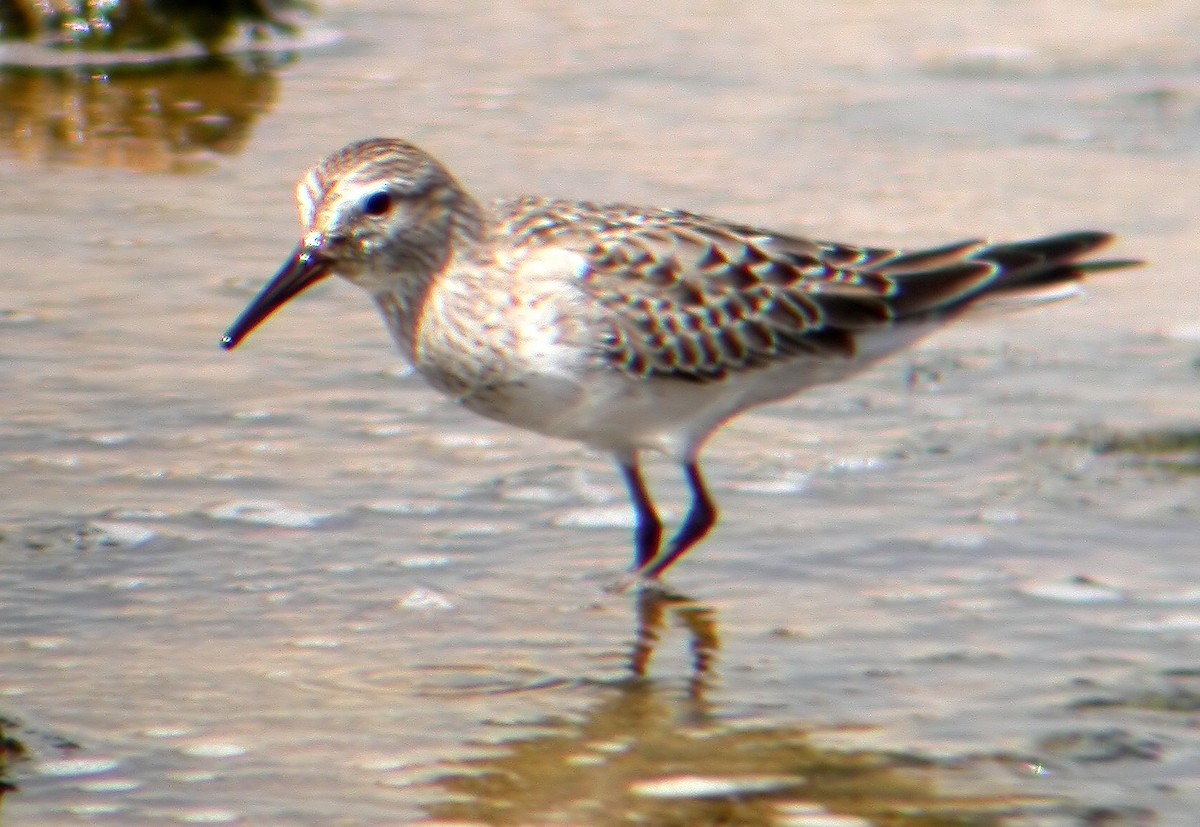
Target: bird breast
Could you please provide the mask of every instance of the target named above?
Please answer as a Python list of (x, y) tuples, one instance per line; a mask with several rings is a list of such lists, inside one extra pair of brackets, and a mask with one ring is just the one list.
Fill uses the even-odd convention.
[[(534, 402), (562, 406), (567, 389), (576, 387), (594, 359), (597, 322), (579, 283), (587, 264), (581, 255), (570, 251), (550, 248), (498, 257), (485, 262), (457, 258), (431, 283), (412, 335), (412, 363), (435, 387), (481, 413), (509, 421), (503, 410), (506, 388), (520, 387), (526, 396), (532, 386), (554, 388), (551, 398)], [(478, 410), (481, 404), (501, 410)]]

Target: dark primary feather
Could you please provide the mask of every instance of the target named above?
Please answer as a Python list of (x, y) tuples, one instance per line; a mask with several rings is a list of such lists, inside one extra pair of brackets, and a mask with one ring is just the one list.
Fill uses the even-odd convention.
[(794, 237), (680, 211), (523, 199), (507, 205), (511, 217), (503, 229), (514, 234), (516, 243), (563, 245), (582, 252), (591, 264), (584, 285), (612, 314), (604, 352), (614, 365), (636, 376), (671, 376), (699, 381), (718, 379), (732, 372), (803, 355), (854, 357), (855, 334), (884, 325), (954, 315), (985, 294), (1017, 293), (1077, 280), (1085, 273), (1136, 264), (1128, 261), (1078, 261), (1110, 240), (1109, 234), (1085, 231), (1020, 242), (991, 244), (977, 239), (916, 251), (859, 247)]

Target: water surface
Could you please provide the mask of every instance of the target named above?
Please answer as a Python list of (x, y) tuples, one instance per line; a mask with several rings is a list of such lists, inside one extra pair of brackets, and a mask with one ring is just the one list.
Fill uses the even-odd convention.
[[(1200, 802), (1200, 743), (1192, 723), (1200, 623), (1197, 475), (1093, 448), (1091, 435), (1195, 426), (1200, 297), (1193, 287), (1200, 172), (1200, 21), (1187, 3), (1131, 3), (1086, 10), (1049, 4), (846, 3), (814, 9), (727, 4), (461, 4), (364, 1), (325, 8), (343, 40), (257, 77), (237, 114), (235, 141), (176, 163), (129, 163), (130, 152), (38, 151), (8, 136), (3, 161), (4, 289), (0, 296), (0, 710), (34, 755), (11, 773), (21, 790), (4, 798), (4, 824), (401, 824), (436, 818), (494, 823), (666, 821), (707, 796), (663, 777), (713, 779), (722, 768), (658, 745), (704, 736), (727, 751), (784, 750), (758, 763), (727, 763), (742, 791), (707, 800), (748, 802), (741, 823), (882, 823), (873, 801), (991, 803), (990, 824), (1191, 824)], [(216, 348), (219, 335), (295, 243), (292, 185), (309, 164), (346, 140), (373, 134), (406, 136), (438, 155), (481, 197), (527, 191), (683, 207), (844, 241), (907, 245), (1095, 227), (1120, 233), (1119, 255), (1151, 258), (1150, 267), (1097, 280), (1086, 300), (958, 327), (856, 379), (741, 418), (710, 443), (705, 466), (723, 515), (711, 538), (673, 571), (672, 586), (695, 602), (664, 607), (655, 632), (636, 596), (603, 592), (628, 560), (630, 515), (609, 460), (460, 413), (404, 371), (369, 303), (348, 285), (328, 283), (288, 307), (231, 355)], [(846, 750), (918, 763), (930, 789), (872, 781), (839, 799), (811, 780)], [(666, 510), (677, 519), (685, 494), (674, 469), (661, 462), (649, 474)], [(497, 777), (546, 785), (539, 798), (464, 779)], [(658, 644), (639, 681), (636, 668), (651, 637)]]

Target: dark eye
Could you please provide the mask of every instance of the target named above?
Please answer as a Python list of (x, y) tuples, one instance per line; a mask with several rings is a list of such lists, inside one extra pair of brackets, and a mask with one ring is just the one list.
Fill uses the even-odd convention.
[(392, 206), (392, 196), (386, 191), (378, 191), (366, 197), (362, 203), (362, 210), (366, 215), (375, 216), (382, 216), (391, 210)]

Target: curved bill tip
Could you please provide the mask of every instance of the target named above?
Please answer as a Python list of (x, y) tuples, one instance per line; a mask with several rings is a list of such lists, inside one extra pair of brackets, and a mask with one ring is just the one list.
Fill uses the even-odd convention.
[(302, 245), (298, 246), (275, 276), (248, 305), (220, 339), (220, 346), (225, 350), (231, 350), (281, 306), (293, 297), (330, 274), (331, 263), (319, 253), (319, 245)]

